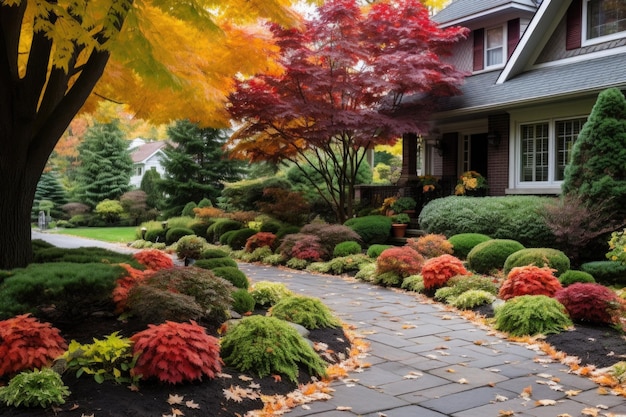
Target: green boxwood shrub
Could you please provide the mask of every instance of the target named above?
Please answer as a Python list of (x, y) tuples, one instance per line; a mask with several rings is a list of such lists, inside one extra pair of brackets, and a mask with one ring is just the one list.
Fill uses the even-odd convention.
[(210, 270), (221, 267), (233, 267), (237, 268), (237, 262), (231, 258), (227, 257), (222, 258), (198, 259), (194, 264), (194, 266), (200, 268)]
[(267, 232), (275, 234), (277, 234), (280, 229), (284, 226), (280, 221), (272, 219), (270, 219), (262, 222), (260, 229), (260, 232)]
[(182, 216), (192, 217), (196, 215), (195, 214), (193, 210), (198, 207), (195, 202), (188, 202), (184, 207), (182, 211)]
[(558, 278), (562, 285), (565, 287), (575, 283), (594, 283), (596, 282), (593, 276), (586, 272), (578, 270), (568, 270), (559, 276)]
[(206, 239), (207, 235), (207, 230), (210, 224), (213, 224), (209, 221), (203, 220), (197, 220), (195, 221), (189, 225), (189, 229), (191, 229), (195, 235), (202, 237)]
[(250, 228), (241, 228), (243, 229), (236, 230), (229, 234), (228, 239), (227, 237), (226, 244), (234, 250), (239, 250), (244, 248), (248, 239), (252, 236), (258, 233), (258, 231), (254, 229)]
[(487, 292), (494, 295), (498, 294), (498, 287), (491, 278), (478, 275), (464, 275), (450, 278), (444, 287), (437, 289), (434, 295), (435, 299), (442, 300), (449, 304), (456, 298), (467, 291), (474, 290), (486, 291)]
[(221, 349), (220, 354), (227, 365), (235, 368), (241, 372), (252, 372), (262, 377), (274, 374), (286, 375), (293, 382), (297, 382), (300, 366), (307, 370), (311, 375), (320, 376), (325, 376), (325, 364), (313, 349), (297, 331), (286, 322), (277, 318), (257, 315), (244, 318), (230, 328), (221, 340)]
[(502, 269), (506, 260), (510, 255), (520, 250), (525, 248), (520, 242), (509, 239), (493, 239), (481, 243), (475, 246), (469, 253), (467, 257), (467, 264), (469, 269), (480, 274), (487, 274), (496, 269)]
[(244, 226), (239, 222), (231, 219), (225, 218), (218, 218), (213, 224), (208, 227), (207, 232), (207, 238), (209, 241), (218, 242), (220, 241), (220, 237), (225, 233), (229, 231), (241, 229)]
[(393, 247), (393, 245), (379, 244), (373, 244), (368, 248), (367, 252), (367, 256), (373, 259), (375, 259), (385, 250)]
[(349, 219), (343, 224), (349, 227), (357, 233), (361, 238), (364, 245), (383, 244), (388, 238), (390, 234), (392, 221), (391, 217), (379, 215), (369, 215), (371, 216), (366, 216)]
[(246, 275), (237, 267), (227, 266), (222, 267), (216, 267), (211, 269), (213, 274), (226, 280), (232, 283), (236, 287), (240, 289), (248, 289), (250, 285), (249, 281)]
[(478, 244), (486, 241), (492, 238), (484, 234), (476, 233), (462, 233), (451, 236), (448, 240), (453, 246), (453, 253), (457, 258), (462, 259), (466, 259), (469, 252)]
[(506, 277), (512, 268), (521, 266), (534, 265), (540, 267), (546, 266), (552, 269), (555, 269), (554, 275), (557, 277), (566, 271), (570, 269), (570, 261), (566, 254), (559, 250), (550, 248), (527, 248), (518, 251), (512, 254), (505, 260), (503, 273)]
[(234, 311), (242, 315), (249, 312), (253, 311), (255, 307), (256, 303), (254, 299), (250, 293), (245, 289), (238, 289), (232, 293), (233, 303), (232, 307)]
[(340, 327), (341, 323), (333, 314), (330, 309), (317, 298), (306, 296), (292, 295), (281, 299), (272, 307), (269, 312), (271, 316), (301, 325), (307, 329), (332, 328)]
[(361, 246), (358, 242), (352, 241), (345, 241), (347, 242), (342, 242), (336, 245), (333, 251), (333, 257), (342, 257), (357, 254), (361, 254), (362, 250)]
[(626, 284), (626, 265), (613, 261), (595, 261), (591, 262), (585, 263), (580, 266), (581, 270), (592, 275), (598, 283), (607, 284)]
[(200, 259), (223, 258), (228, 257), (229, 255), (226, 251), (219, 249), (213, 248), (209, 248), (204, 250), (203, 250), (200, 256)]
[(147, 241), (154, 242), (154, 243), (161, 242), (165, 243), (166, 241), (166, 236), (167, 230), (163, 229), (160, 225), (158, 229), (147, 229), (145, 237), (146, 242)]
[(108, 263), (112, 264), (121, 263), (127, 263), (138, 269), (144, 269), (131, 254), (126, 254), (102, 248), (93, 247), (65, 248), (52, 247), (34, 251), (34, 263), (64, 262), (77, 263)]
[(232, 236), (234, 236), (237, 231), (238, 230), (229, 230), (231, 231), (227, 231), (220, 236), (218, 240), (220, 245), (228, 246), (228, 242)]
[(165, 240), (166, 238), (166, 244), (169, 245), (175, 243), (185, 236), (194, 235), (194, 231), (189, 228), (171, 228), (167, 230)]
[(299, 233), (301, 228), (299, 226), (291, 225), (286, 225), (282, 227), (276, 232), (276, 236), (278, 240), (282, 240), (286, 235)]
[(408, 277), (407, 277), (402, 281), (401, 288), (410, 291), (419, 293), (423, 293), (425, 291), (425, 287), (423, 277), (420, 275), (413, 275)]
[(495, 310), (495, 328), (502, 331), (507, 332), (513, 336), (521, 336), (541, 334), (559, 333), (573, 324), (564, 306), (553, 298), (543, 295), (525, 295), (512, 298)]
[(446, 236), (451, 236), (462, 233), (480, 233), (496, 239), (515, 239), (527, 247), (554, 247), (555, 239), (553, 234), (539, 213), (547, 202), (552, 200), (546, 197), (527, 196), (485, 197), (475, 198), (463, 196), (452, 196), (432, 200), (422, 210), (419, 217), (420, 226), (428, 233), (442, 234)]

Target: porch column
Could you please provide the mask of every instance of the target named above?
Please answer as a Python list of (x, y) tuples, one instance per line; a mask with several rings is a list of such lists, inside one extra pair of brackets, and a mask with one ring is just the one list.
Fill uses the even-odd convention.
[(403, 187), (407, 185), (407, 183), (415, 182), (418, 180), (417, 169), (417, 151), (418, 144), (417, 135), (413, 133), (405, 133), (402, 137), (402, 170), (397, 185)]

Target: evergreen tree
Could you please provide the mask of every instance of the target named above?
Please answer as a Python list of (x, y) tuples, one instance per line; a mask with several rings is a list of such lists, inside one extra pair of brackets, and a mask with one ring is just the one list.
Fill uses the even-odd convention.
[(44, 172), (41, 176), (37, 185), (33, 206), (32, 213), (34, 221), (38, 218), (38, 214), (40, 210), (39, 203), (42, 201), (49, 201), (53, 203), (50, 213), (51, 217), (56, 219), (60, 218), (63, 214), (61, 207), (68, 202), (65, 190), (63, 188), (58, 180), (56, 175), (52, 172)]
[(116, 123), (97, 123), (86, 132), (84, 140), (78, 147), (80, 163), (78, 170), (77, 199), (93, 208), (100, 202), (107, 199), (116, 200), (125, 192), (130, 189), (129, 183), (132, 170), (132, 161), (128, 149), (128, 143), (124, 140), (122, 131)]
[(148, 208), (154, 208), (159, 209), (163, 198), (163, 194), (159, 188), (159, 181), (161, 178), (160, 174), (155, 170), (150, 169), (146, 171), (143, 177), (140, 185), (140, 189), (146, 193), (146, 204)]
[(244, 164), (240, 161), (228, 159), (223, 147), (228, 137), (226, 130), (210, 128), (201, 128), (186, 119), (175, 123), (168, 128), (168, 135), (171, 141), (177, 145), (168, 144), (164, 151), (167, 157), (162, 163), (166, 171), (164, 178), (159, 183), (159, 187), (165, 196), (164, 207), (165, 216), (179, 215), (188, 202), (197, 202), (205, 198), (215, 203), (220, 195), (224, 182), (236, 181), (242, 178), (244, 171)]
[(562, 190), (564, 195), (577, 196), (588, 208), (605, 204), (605, 209), (623, 217), (626, 212), (626, 99), (619, 89), (611, 88), (600, 93), (589, 117), (573, 146), (571, 163), (566, 167)]

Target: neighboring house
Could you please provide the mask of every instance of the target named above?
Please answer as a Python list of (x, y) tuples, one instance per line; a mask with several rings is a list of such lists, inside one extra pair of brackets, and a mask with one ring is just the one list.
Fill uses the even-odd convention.
[[(444, 99), (433, 117), (431, 131), (418, 142), (420, 146), (408, 142), (405, 146), (403, 169), (404, 179), (412, 179), (419, 174), (414, 168), (419, 165), (424, 173), (440, 176), (450, 192), (461, 172), (474, 169), (488, 178), (490, 195), (529, 194), (559, 194), (564, 170), (570, 158), (572, 145), (591, 110), (599, 92), (610, 87), (626, 88), (626, 1), (602, 0), (508, 0), (456, 0), (432, 18), (443, 27), (460, 25), (472, 29), (469, 38), (455, 46), (453, 56), (445, 59), (468, 74), (461, 95)], [(420, 165), (416, 159), (422, 158)]]
[(163, 149), (167, 143), (166, 141), (154, 141), (148, 142), (142, 139), (138, 138), (130, 142), (129, 149), (133, 163), (133, 170), (130, 183), (134, 188), (140, 188), (141, 182), (144, 175), (147, 170), (156, 170), (162, 177), (165, 172), (165, 170), (161, 163), (161, 161), (166, 157)]

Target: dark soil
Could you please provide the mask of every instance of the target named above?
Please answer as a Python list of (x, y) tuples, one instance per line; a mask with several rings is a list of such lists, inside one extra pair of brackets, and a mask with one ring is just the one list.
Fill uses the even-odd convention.
[(594, 365), (598, 368), (603, 368), (611, 366), (618, 362), (626, 360), (626, 338), (623, 332), (617, 330), (611, 327), (595, 325), (576, 324), (574, 329), (556, 334), (547, 336), (546, 341), (556, 349), (565, 352), (571, 356), (575, 356), (581, 359), (581, 365)]
[[(249, 387), (252, 383), (260, 385), (259, 391), (264, 395), (286, 394), (295, 390), (298, 385), (285, 377), (278, 381), (272, 376), (261, 378), (249, 373), (243, 374), (234, 369), (224, 366), (221, 372), (227, 376), (190, 383), (177, 385), (162, 384), (156, 381), (140, 381), (139, 390), (135, 391), (124, 385), (119, 385), (106, 381), (101, 384), (96, 383), (91, 376), (85, 374), (76, 379), (73, 372), (67, 372), (62, 376), (71, 393), (65, 404), (57, 408), (45, 410), (38, 408), (10, 408), (0, 405), (0, 415), (4, 417), (89, 417), (140, 417), (170, 415), (177, 413), (172, 409), (180, 410), (187, 417), (207, 417), (244, 416), (247, 411), (260, 409), (264, 407), (260, 399), (244, 399), (240, 402), (225, 398), (223, 390), (232, 386)], [(94, 337), (100, 339), (116, 331), (122, 336), (127, 337), (146, 328), (143, 324), (130, 321), (125, 323), (109, 317), (97, 317), (73, 326), (52, 323), (60, 329), (65, 340), (76, 340), (82, 343), (92, 343)], [(350, 347), (349, 341), (341, 328), (312, 330), (309, 336), (310, 340), (327, 344), (329, 351), (346, 354)], [(313, 378), (302, 368), (299, 373), (299, 383), (309, 383)], [(182, 404), (168, 404), (169, 395), (183, 396)], [(185, 406), (188, 400), (198, 405), (198, 409)], [(331, 362), (339, 360), (336, 354), (334, 358), (326, 358)]]

